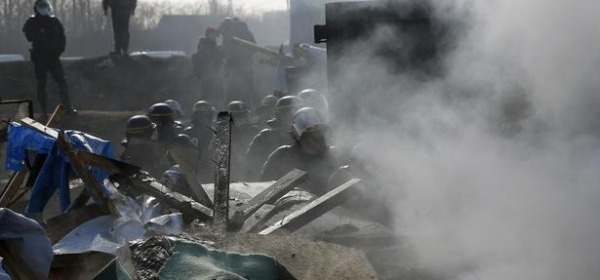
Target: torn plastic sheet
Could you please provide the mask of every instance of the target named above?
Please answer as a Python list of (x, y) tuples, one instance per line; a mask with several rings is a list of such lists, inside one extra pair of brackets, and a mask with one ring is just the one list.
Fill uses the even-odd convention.
[(200, 280), (221, 279), (259, 279), (263, 280), (276, 279), (290, 279), (287, 277), (281, 277), (281, 267), (276, 260), (269, 256), (258, 254), (243, 254), (227, 251), (210, 249), (199, 243), (181, 240), (176, 240), (172, 251), (172, 255), (162, 267), (159, 274), (161, 280), (180, 279), (196, 279)]
[[(69, 180), (71, 169), (69, 157), (59, 148), (55, 139), (29, 127), (11, 121), (9, 128), (6, 162), (6, 170), (21, 171), (24, 166), (27, 151), (34, 151), (38, 154), (46, 155), (43, 163), (35, 180), (27, 207), (26, 212), (28, 216), (35, 216), (42, 212), (55, 191), (59, 190), (60, 206), (62, 211), (66, 211), (70, 205), (71, 201), (69, 187)], [(74, 148), (90, 152), (110, 158), (114, 158), (115, 153), (110, 142), (82, 132), (71, 130), (64, 130), (65, 136)], [(108, 194), (107, 187), (103, 183), (112, 173), (97, 167), (88, 167), (91, 173), (104, 193)], [(55, 130), (50, 128), (46, 129)]]
[(148, 232), (150, 232), (155, 235), (169, 235), (181, 233), (181, 229), (183, 228), (183, 219), (181, 213), (174, 213), (172, 214), (162, 215), (158, 217), (152, 219), (147, 222), (144, 226)]
[(60, 240), (54, 247), (54, 252), (58, 254), (75, 253), (80, 253), (88, 251), (95, 251), (114, 254), (128, 242), (145, 237), (152, 234), (178, 234), (182, 232), (183, 226), (182, 218), (180, 213), (165, 213), (166, 211), (154, 198), (146, 196), (139, 197), (137, 201), (127, 196), (117, 194), (111, 198), (113, 203), (120, 217), (116, 219), (108, 215), (99, 217), (91, 220), (77, 227)]

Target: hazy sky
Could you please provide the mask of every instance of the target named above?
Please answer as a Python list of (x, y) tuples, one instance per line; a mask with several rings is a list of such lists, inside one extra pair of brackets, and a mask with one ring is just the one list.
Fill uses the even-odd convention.
[[(242, 7), (253, 10), (254, 12), (258, 12), (276, 10), (281, 10), (287, 8), (287, 0), (232, 0), (233, 2), (234, 8), (242, 6)], [(200, 2), (208, 3), (208, 0), (139, 0), (140, 2), (163, 1), (170, 1), (174, 3), (189, 2), (199, 1)], [(220, 3), (227, 4), (228, 0), (220, 0)]]

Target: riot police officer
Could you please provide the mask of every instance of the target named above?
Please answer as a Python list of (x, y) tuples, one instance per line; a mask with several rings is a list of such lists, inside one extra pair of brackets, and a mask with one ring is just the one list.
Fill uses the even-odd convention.
[(151, 106), (148, 110), (147, 115), (152, 122), (156, 124), (157, 136), (158, 141), (162, 141), (173, 142), (179, 133), (180, 129), (174, 119), (174, 113), (172, 108), (168, 104), (164, 103), (156, 103)]
[(262, 166), (270, 154), (279, 147), (284, 145), (293, 144), (293, 142), (289, 135), (289, 128), (292, 124), (294, 114), (301, 106), (302, 101), (297, 96), (284, 96), (275, 103), (275, 114), (274, 118), (268, 121), (270, 128), (264, 129), (255, 136), (250, 144), (246, 153), (246, 181), (255, 181), (259, 179)]
[(291, 126), (291, 134), (294, 144), (290, 145), (281, 146), (270, 155), (264, 165), (261, 176), (261, 181), (277, 180), (294, 169), (299, 169), (308, 173), (310, 182), (306, 190), (321, 195), (328, 191), (327, 185), (329, 177), (340, 165), (337, 158), (333, 154), (333, 149), (327, 144), (327, 140), (325, 134), (327, 127), (321, 115), (315, 108), (305, 107), (295, 112), (293, 123)]

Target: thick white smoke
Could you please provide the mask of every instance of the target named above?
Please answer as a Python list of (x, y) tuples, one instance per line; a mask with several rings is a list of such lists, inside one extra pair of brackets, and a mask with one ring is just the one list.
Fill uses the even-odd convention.
[[(371, 57), (350, 56), (347, 60), (356, 62), (346, 68), (342, 76), (348, 85), (338, 93), (362, 101), (357, 111), (362, 123), (340, 131), (336, 138), (350, 143), (361, 142), (369, 147), (363, 159), (384, 184), (394, 202), (398, 231), (413, 247), (420, 264), (445, 279), (535, 280), (600, 279), (600, 218), (600, 127), (600, 2), (591, 0), (491, 0), (487, 1), (455, 0), (436, 4), (437, 16), (449, 19), (460, 19), (466, 29), (445, 61), (445, 75), (425, 84), (411, 76), (392, 76)], [(395, 107), (393, 124), (367, 117)], [(367, 75), (369, 82), (361, 81)]]

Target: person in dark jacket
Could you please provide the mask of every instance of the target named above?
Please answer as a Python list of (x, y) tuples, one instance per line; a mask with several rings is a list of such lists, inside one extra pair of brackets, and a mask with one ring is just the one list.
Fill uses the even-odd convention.
[(253, 79), (253, 51), (234, 43), (234, 37), (253, 43), (256, 43), (254, 36), (248, 27), (246, 23), (237, 18), (231, 19), (228, 18), (224, 20), (219, 29), (222, 36), (224, 56), (224, 74), (226, 81), (226, 88), (225, 90), (228, 102), (235, 100), (239, 100), (243, 101), (251, 107), (257, 107), (260, 102), (255, 93)]
[(197, 48), (197, 53), (192, 56), (194, 73), (200, 79), (201, 93), (202, 98), (212, 104), (224, 104), (225, 102), (223, 95), (223, 91), (221, 73), (223, 62), (223, 54), (216, 42), (218, 35), (218, 31), (214, 28), (210, 27), (205, 30), (205, 36), (200, 39)]
[(227, 106), (227, 109), (230, 113), (233, 121), (233, 125), (231, 129), (231, 142), (230, 165), (231, 167), (230, 178), (232, 182), (244, 180), (245, 174), (245, 165), (246, 161), (245, 159), (246, 151), (253, 138), (258, 132), (258, 128), (250, 122), (250, 110), (244, 102), (239, 100), (230, 102)]
[(297, 96), (285, 96), (278, 100), (275, 106), (275, 117), (266, 123), (271, 127), (262, 130), (253, 138), (246, 152), (246, 175), (245, 180), (250, 182), (259, 180), (262, 166), (270, 154), (282, 145), (294, 144), (289, 134), (289, 129), (292, 124), (294, 114), (301, 106), (302, 101)]
[(164, 103), (154, 103), (148, 110), (146, 116), (148, 116), (151, 121), (156, 124), (157, 140), (163, 142), (171, 142), (175, 141), (175, 140), (182, 129), (179, 123), (175, 122), (174, 118), (174, 114), (172, 108), (168, 104)]
[(49, 1), (45, 0), (37, 0), (34, 5), (34, 15), (27, 20), (23, 28), (23, 31), (28, 41), (32, 43), (32, 48), (30, 49), (31, 59), (34, 64), (35, 74), (37, 85), (37, 97), (40, 104), (42, 114), (47, 116), (48, 108), (46, 90), (45, 92), (48, 71), (53, 79), (57, 82), (61, 101), (68, 109), (72, 113), (77, 112), (71, 105), (63, 69), (60, 60), (60, 55), (64, 52), (66, 45), (66, 39), (63, 25), (58, 18), (52, 15), (52, 7)]
[(201, 183), (211, 183), (214, 179), (214, 162), (210, 160), (213, 158), (214, 151), (215, 131), (215, 125), (216, 109), (208, 101), (200, 100), (194, 104), (192, 113), (191, 126), (187, 127), (182, 133), (191, 137), (195, 142), (200, 153), (200, 162), (198, 166), (199, 171), (198, 178)]
[(291, 134), (295, 144), (282, 146), (270, 154), (263, 167), (260, 181), (278, 180), (279, 179), (294, 169), (299, 169), (308, 173), (310, 183), (302, 188), (317, 195), (323, 195), (329, 190), (327, 185), (331, 174), (340, 166), (338, 157), (333, 153), (334, 149), (328, 145), (325, 135), (326, 129), (326, 125), (316, 108), (304, 107), (295, 113), (293, 123), (291, 127)]
[(108, 10), (110, 7), (112, 23), (114, 34), (114, 50), (113, 54), (121, 56), (127, 56), (129, 47), (129, 26), (130, 16), (134, 14), (137, 3), (137, 0), (103, 0), (102, 3), (104, 14), (107, 15)]

